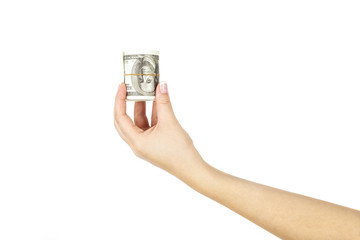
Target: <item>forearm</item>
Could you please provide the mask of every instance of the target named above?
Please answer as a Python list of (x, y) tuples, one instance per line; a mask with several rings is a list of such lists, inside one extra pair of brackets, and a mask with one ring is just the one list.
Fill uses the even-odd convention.
[(193, 158), (199, 158), (191, 162), (197, 163), (186, 171), (177, 172), (176, 176), (197, 191), (227, 207), (275, 235), (283, 239), (314, 239), (318, 240), (325, 239), (360, 239), (360, 215), (359, 211), (300, 195), (273, 188), (235, 177), (222, 172), (212, 167), (203, 161), (199, 154), (194, 154)]

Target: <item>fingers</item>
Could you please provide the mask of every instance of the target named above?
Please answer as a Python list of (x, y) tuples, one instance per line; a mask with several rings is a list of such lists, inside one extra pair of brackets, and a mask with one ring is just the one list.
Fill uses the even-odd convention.
[(156, 108), (158, 121), (162, 121), (162, 120), (166, 121), (170, 118), (175, 116), (174, 115), (169, 96), (168, 92), (168, 88), (166, 82), (160, 82), (162, 83), (158, 84), (156, 91)]
[(150, 128), (148, 120), (146, 116), (146, 102), (142, 101), (140, 102), (135, 102), (134, 113), (134, 121), (136, 126), (145, 131), (146, 130), (149, 128)]
[(153, 103), (152, 110), (151, 123), (151, 127), (157, 124), (158, 119), (157, 115), (156, 102), (155, 100)]
[(142, 131), (141, 129), (134, 125), (133, 121), (131, 119), (126, 113), (126, 87), (124, 83), (122, 83), (119, 87), (116, 96), (115, 100), (114, 113), (114, 120), (115, 126), (118, 131), (120, 136), (129, 144), (132, 144)]

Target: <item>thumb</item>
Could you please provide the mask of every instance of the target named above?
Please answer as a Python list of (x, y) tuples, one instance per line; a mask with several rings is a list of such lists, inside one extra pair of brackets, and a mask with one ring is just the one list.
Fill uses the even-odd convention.
[(160, 82), (157, 87), (156, 92), (156, 107), (157, 113), (159, 120), (162, 118), (172, 116), (174, 115), (169, 96), (167, 84), (166, 82)]

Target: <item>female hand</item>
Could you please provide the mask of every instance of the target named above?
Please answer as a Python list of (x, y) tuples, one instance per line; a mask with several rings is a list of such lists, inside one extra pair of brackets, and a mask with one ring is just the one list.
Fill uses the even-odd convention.
[(156, 93), (156, 100), (153, 104), (151, 120), (151, 127), (146, 115), (146, 102), (136, 102), (134, 110), (134, 122), (126, 113), (126, 87), (124, 83), (119, 86), (115, 101), (114, 118), (115, 127), (122, 138), (132, 149), (136, 156), (146, 160), (159, 167), (175, 175), (179, 175), (193, 166), (196, 161), (201, 158), (196, 150), (190, 137), (181, 126), (175, 116), (171, 104), (166, 83), (162, 82), (157, 86)]

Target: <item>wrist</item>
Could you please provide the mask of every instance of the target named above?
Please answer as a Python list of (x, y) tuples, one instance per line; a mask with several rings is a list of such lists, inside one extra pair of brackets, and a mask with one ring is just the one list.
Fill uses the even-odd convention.
[(202, 157), (194, 147), (193, 151), (183, 158), (181, 162), (181, 166), (178, 166), (175, 171), (171, 173), (179, 179), (197, 191), (202, 192), (202, 189), (206, 188), (205, 184), (206, 185), (212, 177), (212, 173), (214, 168), (204, 161)]

